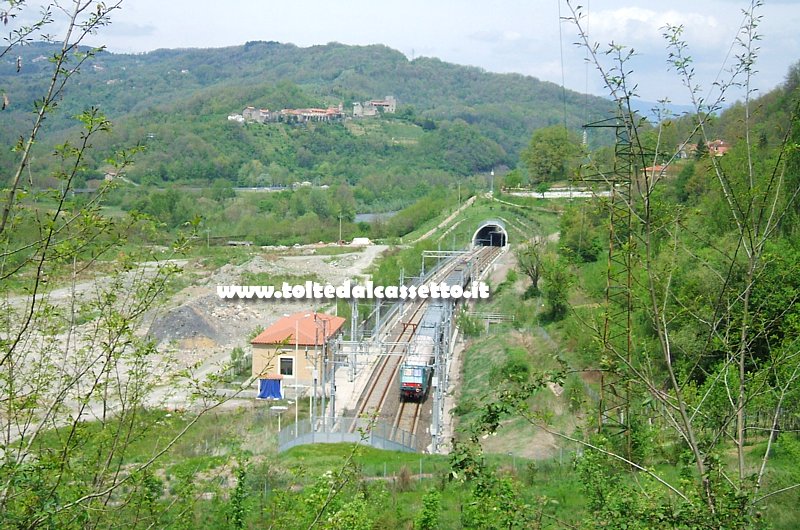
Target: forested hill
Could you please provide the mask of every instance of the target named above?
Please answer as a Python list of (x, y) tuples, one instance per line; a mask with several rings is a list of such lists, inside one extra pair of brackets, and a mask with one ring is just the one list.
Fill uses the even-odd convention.
[[(518, 74), (494, 74), (475, 67), (462, 66), (424, 57), (410, 61), (401, 53), (381, 45), (351, 46), (333, 43), (305, 48), (274, 42), (251, 42), (244, 45), (224, 48), (159, 50), (137, 55), (101, 53), (85, 69), (78, 84), (94, 102), (100, 102), (112, 116), (144, 110), (158, 103), (178, 101), (205, 87), (220, 85), (232, 88), (256, 84), (288, 81), (308, 88), (317, 96), (336, 103), (342, 101), (347, 105), (355, 101), (393, 94), (400, 102), (436, 116), (451, 118), (460, 117), (472, 121), (489, 114), (512, 116), (531, 127), (560, 123), (563, 119), (563, 91), (558, 85)], [(24, 48), (21, 76), (11, 76), (16, 66), (11, 59), (0, 67), (0, 77), (13, 86), (14, 80), (30, 88), (49, 64), (41, 58), (52, 55), (52, 48), (41, 44)], [(567, 122), (572, 126), (580, 126), (585, 119), (604, 115), (609, 104), (603, 99), (566, 91)]]
[[(57, 131), (75, 125), (69, 118), (87, 106), (97, 106), (123, 130), (132, 123), (147, 132), (172, 115), (182, 115), (173, 136), (189, 131), (210, 142), (220, 133), (212, 127), (199, 127), (198, 123), (224, 119), (228, 113), (240, 112), (246, 104), (276, 109), (295, 106), (319, 106), (344, 104), (345, 111), (352, 111), (352, 103), (392, 95), (397, 98), (399, 115), (419, 124), (429, 120), (438, 125), (457, 122), (470, 128), (469, 135), (477, 135), (499, 145), (503, 151), (487, 164), (514, 164), (534, 129), (563, 122), (565, 114), (569, 128), (578, 129), (583, 123), (608, 116), (609, 101), (563, 90), (558, 85), (522, 75), (489, 73), (478, 68), (455, 65), (431, 58), (408, 59), (401, 53), (381, 45), (351, 46), (334, 43), (306, 48), (274, 42), (253, 42), (229, 48), (161, 50), (135, 55), (101, 52), (84, 66), (77, 80), (70, 85), (70, 97), (59, 115), (49, 120), (49, 131)], [(16, 58), (6, 58), (0, 66), (0, 84), (9, 98), (10, 106), (0, 117), (3, 123), (23, 120), (31, 108), (31, 101), (47, 80), (49, 61), (55, 49), (41, 43), (22, 48), (22, 69), (16, 73)], [(14, 127), (4, 127), (3, 140), (7, 143), (17, 139), (7, 135)], [(125, 140), (135, 139), (135, 133), (123, 135)], [(230, 162), (241, 164), (245, 161), (238, 159)]]

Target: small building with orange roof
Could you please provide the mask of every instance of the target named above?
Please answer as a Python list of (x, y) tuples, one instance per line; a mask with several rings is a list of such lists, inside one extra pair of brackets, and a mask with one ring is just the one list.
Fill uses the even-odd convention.
[(718, 139), (708, 142), (708, 152), (714, 156), (722, 156), (727, 153), (730, 147), (725, 141)]
[[(260, 389), (266, 385), (266, 381), (273, 381), (269, 384), (274, 388), (274, 381), (281, 381), (288, 386), (297, 385), (309, 386), (319, 379), (325, 355), (331, 360), (334, 354), (330, 347), (334, 340), (341, 335), (345, 319), (341, 317), (310, 311), (305, 311), (282, 317), (251, 340), (252, 350), (252, 375), (260, 380)], [(270, 397), (274, 397), (274, 391)]]

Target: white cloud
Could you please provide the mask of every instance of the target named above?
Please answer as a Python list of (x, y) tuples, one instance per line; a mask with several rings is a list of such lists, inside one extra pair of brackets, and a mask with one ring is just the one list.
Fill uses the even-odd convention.
[[(585, 68), (585, 52), (572, 45), (577, 39), (575, 26), (558, 18), (569, 15), (564, 0), (544, 2), (525, 0), (408, 0), (401, 4), (387, 4), (361, 0), (296, 0), (292, 2), (254, 2), (250, 0), (230, 0), (223, 5), (213, 0), (125, 0), (124, 8), (114, 16), (115, 23), (92, 42), (109, 44), (109, 50), (141, 51), (164, 47), (202, 47), (241, 44), (248, 40), (274, 40), (306, 46), (334, 41), (350, 44), (384, 44), (411, 56), (433, 56), (449, 62), (479, 66), (489, 71), (524, 73), (560, 84), (563, 75), (569, 88), (603, 94), (593, 68)], [(685, 91), (666, 68), (667, 51), (662, 28), (667, 24), (684, 25), (684, 37), (700, 74), (710, 76), (703, 85), (711, 83), (724, 62), (742, 20), (742, 10), (750, 4), (748, 0), (671, 0), (667, 3), (642, 0), (605, 0), (591, 3), (591, 12), (584, 8), (591, 40), (604, 47), (611, 41), (634, 48), (638, 54), (632, 65), (644, 96), (653, 99), (667, 95), (678, 101)], [(763, 89), (770, 89), (782, 80), (789, 65), (800, 58), (796, 28), (800, 22), (800, 9), (786, 0), (771, 0), (758, 10), (765, 17), (760, 28), (764, 36), (759, 64)]]
[(726, 46), (734, 35), (729, 28), (737, 25), (723, 24), (716, 16), (675, 10), (659, 11), (638, 7), (624, 7), (619, 9), (594, 12), (584, 22), (588, 27), (591, 40), (604, 44), (612, 42), (643, 50), (663, 50), (666, 45), (662, 35), (666, 26), (684, 26), (684, 39), (700, 46), (711, 46), (715, 47)]

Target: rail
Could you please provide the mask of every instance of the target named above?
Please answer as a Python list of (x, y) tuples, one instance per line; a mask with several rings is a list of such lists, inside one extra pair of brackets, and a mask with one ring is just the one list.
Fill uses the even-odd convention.
[[(396, 399), (387, 399), (392, 391), (397, 389), (395, 382), (402, 361), (424, 312), (427, 300), (421, 299), (396, 304), (383, 315), (383, 329), (376, 329), (374, 335), (384, 346), (380, 358), (374, 367), (369, 382), (357, 401), (356, 408), (348, 417), (327, 418), (290, 426), (280, 431), (278, 438), (279, 451), (284, 451), (298, 445), (313, 443), (337, 443), (342, 442), (359, 443), (379, 448), (411, 452), (424, 450), (428, 443), (417, 433), (428, 420), (422, 412), (429, 402), (410, 402), (400, 399), (398, 390)], [(443, 281), (454, 270), (465, 263), (472, 280), (480, 278), (502, 252), (501, 247), (478, 247), (467, 252), (441, 262), (427, 272), (424, 277), (415, 278), (410, 285), (419, 285), (425, 282)], [(369, 420), (371, 416), (384, 419)]]
[[(410, 403), (400, 399), (396, 410), (392, 410), (393, 405), (386, 410), (387, 397), (391, 391), (396, 390), (397, 386), (394, 382), (402, 362), (402, 355), (390, 355), (396, 353), (397, 344), (408, 343), (412, 340), (417, 324), (421, 320), (427, 300), (413, 301), (411, 317), (400, 323), (403, 329), (398, 330), (398, 321), (386, 331), (387, 336), (394, 331), (396, 337), (392, 347), (379, 361), (375, 368), (369, 384), (360, 397), (357, 407), (357, 414), (376, 412), (393, 416), (391, 439), (395, 439), (395, 432), (417, 432), (420, 422), (422, 403)], [(480, 276), (502, 249), (491, 247), (474, 248), (467, 253), (456, 253), (450, 258), (438, 264), (419, 282), (444, 280), (451, 272), (464, 263), (474, 263), (475, 268), (472, 272)]]
[[(454, 258), (465, 256), (471, 256), (480, 252), (480, 250), (474, 250), (454, 251), (438, 251), (444, 256), (449, 256), (445, 259), (437, 262), (431, 269), (424, 271), (424, 275), (409, 278), (410, 282), (404, 282), (408, 286), (414, 286), (418, 287), (429, 281), (445, 267), (452, 265)], [(389, 325), (398, 312), (402, 310), (407, 302), (400, 300), (388, 306), (388, 310), (382, 314), (381, 322), (377, 322), (372, 331), (372, 337), (380, 337), (386, 334), (390, 331)], [(438, 252), (436, 251), (425, 251), (428, 252)]]

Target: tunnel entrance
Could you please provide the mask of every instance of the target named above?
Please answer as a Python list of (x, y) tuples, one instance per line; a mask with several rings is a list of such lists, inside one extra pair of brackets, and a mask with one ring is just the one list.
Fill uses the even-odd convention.
[(473, 246), (495, 246), (502, 247), (508, 245), (508, 235), (504, 225), (500, 220), (489, 220), (482, 223), (473, 236)]

